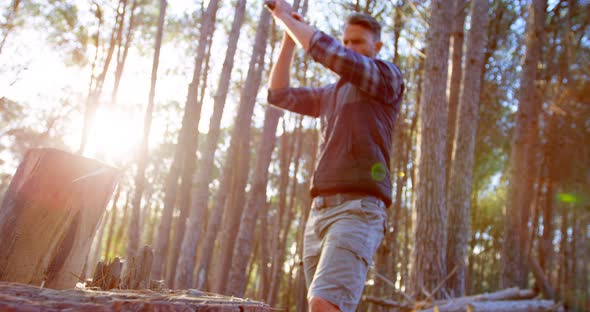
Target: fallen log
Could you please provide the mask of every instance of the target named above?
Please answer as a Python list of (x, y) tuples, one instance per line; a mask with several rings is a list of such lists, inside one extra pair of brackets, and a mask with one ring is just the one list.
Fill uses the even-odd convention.
[(424, 310), (419, 310), (419, 312), (436, 312), (434, 311), (443, 312), (499, 312), (503, 311), (522, 312), (542, 312), (555, 311), (560, 312), (564, 311), (562, 306), (550, 300), (503, 300), (499, 301), (483, 301), (479, 302), (477, 301), (466, 303), (450, 303), (440, 306), (436, 306), (432, 308)]
[(29, 149), (17, 170), (4, 197), (0, 211), (0, 277), (0, 281), (15, 282), (37, 285), (58, 289), (73, 288), (82, 274), (83, 266), (98, 224), (114, 189), (119, 174), (119, 170), (98, 161), (54, 149)]
[(494, 292), (471, 296), (462, 297), (439, 301), (429, 304), (427, 309), (424, 305), (419, 312), (432, 312), (436, 311), (443, 312), (483, 311), (485, 312), (508, 311), (526, 312), (557, 311), (562, 311), (560, 306), (555, 304), (555, 302), (547, 300), (537, 300), (533, 299), (535, 295), (531, 290), (523, 290), (516, 288), (510, 288)]
[(367, 296), (362, 299), (373, 304), (402, 311), (435, 312), (495, 312), (504, 311), (527, 312), (563, 311), (563, 307), (553, 301), (547, 300), (534, 299), (535, 295), (533, 291), (529, 290), (523, 290), (516, 288), (510, 288), (495, 292), (463, 297), (454, 298), (447, 300), (442, 300), (431, 302), (422, 301), (409, 303), (405, 302), (404, 303)]
[(396, 301), (379, 298), (371, 296), (363, 296), (363, 301), (364, 301), (388, 308), (395, 308), (400, 309), (403, 311), (409, 310), (413, 310), (414, 309), (414, 305), (404, 303), (400, 303)]
[(179, 312), (191, 311), (246, 312), (270, 312), (269, 306), (259, 302), (206, 293), (194, 295), (187, 291), (177, 291), (155, 292), (147, 290), (135, 291), (125, 290), (103, 291), (97, 291), (86, 289), (73, 289), (61, 291), (22, 284), (0, 282), (0, 311), (26, 312), (31, 311), (68, 311), (111, 312), (154, 311)]

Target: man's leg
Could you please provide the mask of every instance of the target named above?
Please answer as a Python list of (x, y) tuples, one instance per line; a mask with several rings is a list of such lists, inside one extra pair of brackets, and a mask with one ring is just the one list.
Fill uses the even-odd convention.
[(309, 298), (309, 304), (310, 312), (339, 312), (340, 310), (338, 307), (326, 300), (320, 297), (316, 296)]
[(314, 274), (309, 287), (308, 296), (311, 312), (335, 311), (354, 312), (360, 298), (371, 258), (383, 236), (385, 212), (383, 208), (361, 200), (348, 201), (342, 205), (320, 210), (315, 216), (315, 232), (319, 234), (322, 243), (320, 257), (311, 263), (318, 264), (313, 269), (314, 273), (306, 271), (307, 275)]

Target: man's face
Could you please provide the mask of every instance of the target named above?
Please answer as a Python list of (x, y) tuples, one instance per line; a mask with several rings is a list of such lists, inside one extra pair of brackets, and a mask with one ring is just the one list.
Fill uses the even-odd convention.
[(343, 43), (346, 48), (358, 53), (364, 55), (368, 57), (375, 58), (380, 50), (382, 46), (382, 42), (377, 40), (370, 30), (360, 25), (354, 24), (347, 24), (344, 30), (342, 39)]

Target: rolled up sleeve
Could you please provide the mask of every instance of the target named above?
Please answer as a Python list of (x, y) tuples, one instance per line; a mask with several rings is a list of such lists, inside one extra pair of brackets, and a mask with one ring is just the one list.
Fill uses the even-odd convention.
[(322, 88), (315, 88), (304, 87), (300, 88), (289, 88), (269, 90), (267, 99), (269, 103), (277, 107), (293, 112), (313, 117), (319, 117), (320, 111)]

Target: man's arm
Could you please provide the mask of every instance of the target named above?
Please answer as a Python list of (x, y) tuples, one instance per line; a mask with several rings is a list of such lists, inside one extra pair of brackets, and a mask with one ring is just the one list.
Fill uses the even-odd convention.
[(273, 66), (270, 73), (269, 86), (269, 90), (272, 90), (288, 88), (290, 84), (290, 70), (294, 52), (295, 42), (290, 38), (288, 34), (285, 34), (282, 41), (278, 57), (276, 62)]
[(295, 43), (286, 32), (285, 33), (276, 63), (272, 67), (269, 79), (269, 90), (268, 99), (269, 103), (281, 108), (294, 112), (314, 117), (318, 117), (321, 94), (321, 88), (290, 88), (290, 71), (295, 47)]
[(373, 97), (377, 98), (386, 103), (398, 103), (404, 89), (402, 75), (400, 71), (394, 64), (367, 57), (347, 49), (337, 40), (319, 31), (305, 23), (299, 15), (294, 13), (290, 5), (284, 0), (275, 0), (275, 5), (272, 13), (276, 20), (283, 24), (288, 34), (316, 61), (333, 71), (345, 80), (349, 81)]
[[(287, 31), (283, 38), (277, 61), (273, 66), (270, 73), (269, 84), (268, 102), (273, 105), (290, 111), (314, 117), (319, 117), (319, 110), (320, 100), (322, 92), (322, 88), (290, 88), (290, 72), (295, 46), (295, 42)], [(289, 5), (288, 9), (283, 7), (283, 12), (288, 12), (288, 15), (298, 23), (306, 25), (301, 16), (291, 10)], [(275, 7), (275, 12), (278, 12)]]

